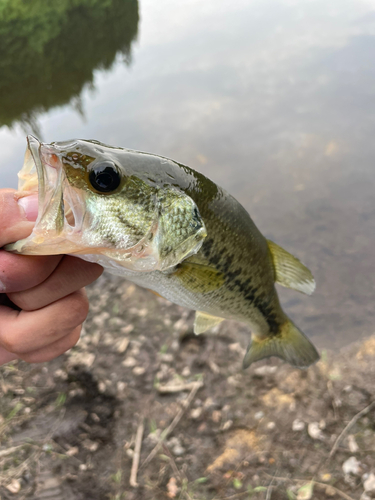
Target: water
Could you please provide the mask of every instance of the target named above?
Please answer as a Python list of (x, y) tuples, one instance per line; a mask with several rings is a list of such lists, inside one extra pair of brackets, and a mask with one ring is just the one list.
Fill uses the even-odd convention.
[[(25, 148), (25, 134), (31, 131), (47, 142), (79, 137), (151, 152), (173, 158), (201, 171), (230, 192), (244, 205), (264, 234), (301, 258), (313, 270), (318, 286), (312, 298), (288, 290), (280, 290), (281, 298), (289, 314), (320, 347), (337, 347), (374, 333), (375, 247), (375, 64), (375, 4), (373, 0), (296, 1), (292, 0), (182, 1), (177, 4), (171, 0), (115, 0), (103, 3), (82, 1), (82, 6), (71, 8), (72, 1), (58, 3), (60, 12), (48, 11), (38, 18), (34, 12), (25, 14), (17, 29), (5, 30), (9, 22), (0, 11), (0, 36), (7, 36), (8, 43), (0, 43), (0, 187), (15, 187)], [(40, 0), (39, 9), (48, 7)]]

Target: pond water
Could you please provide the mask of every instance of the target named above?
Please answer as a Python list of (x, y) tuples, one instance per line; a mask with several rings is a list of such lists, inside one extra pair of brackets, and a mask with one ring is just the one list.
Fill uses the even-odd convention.
[(22, 2), (7, 0), (0, 11), (0, 187), (16, 187), (16, 174), (22, 165), (26, 133), (31, 132), (47, 142), (79, 138), (96, 139), (108, 144), (147, 151), (173, 158), (202, 172), (231, 193), (243, 204), (264, 234), (296, 255), (314, 272), (318, 288), (311, 298), (289, 290), (279, 290), (287, 312), (319, 347), (340, 347), (375, 332), (375, 314), (375, 4), (374, 0), (310, 0), (246, 0), (185, 1), (159, 0), (113, 0), (105, 2), (63, 0), (51, 6), (41, 0), (33, 3), (34, 8), (17, 10)]

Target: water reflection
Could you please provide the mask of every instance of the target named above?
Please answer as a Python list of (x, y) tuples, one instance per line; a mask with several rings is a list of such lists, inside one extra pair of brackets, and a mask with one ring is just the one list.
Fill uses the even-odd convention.
[[(38, 92), (40, 105), (27, 107), (28, 87), (37, 92), (30, 78), (25, 82), (18, 62), (12, 84), (21, 90), (10, 93), (6, 103), (7, 114), (17, 121), (31, 109), (37, 110), (43, 139), (49, 142), (79, 137), (151, 152), (173, 158), (200, 171), (233, 194), (249, 211), (262, 233), (297, 255), (312, 269), (317, 281), (317, 289), (311, 298), (286, 290), (280, 291), (287, 312), (319, 347), (340, 346), (374, 332), (375, 246), (375, 170), (373, 164), (375, 153), (375, 11), (373, 0), (345, 0), (297, 2), (293, 0), (218, 0), (212, 1), (182, 0), (177, 10), (175, 0), (141, 0), (139, 42), (132, 48), (133, 60), (131, 68), (116, 60), (109, 72), (88, 70), (88, 82), (94, 82), (96, 91), (92, 94), (83, 83), (76, 88), (86, 114), (84, 121), (71, 106), (55, 107), (42, 114), (46, 90)], [(25, 147), (24, 133), (16, 124), (12, 131), (3, 126), (0, 131), (0, 187), (15, 186)], [(51, 91), (59, 100), (85, 63), (85, 48), (81, 49), (81, 61), (76, 60), (72, 44), (74, 67), (66, 60)], [(121, 2), (129, 8), (133, 36), (122, 33), (128, 42), (135, 36), (138, 14), (132, 3)], [(106, 43), (111, 43), (112, 26), (101, 31)], [(52, 74), (52, 58), (44, 67), (44, 78)], [(82, 40), (90, 45), (91, 27)], [(105, 50), (100, 41), (94, 34), (98, 51)], [(53, 105), (70, 102), (71, 95)], [(112, 57), (101, 59), (112, 61), (116, 50), (113, 44)], [(70, 41), (60, 37), (61, 45)], [(4, 116), (4, 109), (1, 101), (0, 112)], [(97, 55), (93, 47), (93, 60)]]
[(108, 0), (104, 2), (90, 0), (47, 2), (40, 0), (29, 2), (11, 0), (2, 5), (0, 21), (0, 125), (13, 126), (17, 121), (28, 125), (39, 136), (38, 116), (51, 108), (71, 103), (77, 111), (82, 112), (80, 97), (83, 88), (93, 83), (93, 73), (95, 69), (110, 69), (118, 53), (122, 54), (124, 61), (128, 64), (131, 58), (131, 43), (137, 35), (138, 23), (138, 0)]

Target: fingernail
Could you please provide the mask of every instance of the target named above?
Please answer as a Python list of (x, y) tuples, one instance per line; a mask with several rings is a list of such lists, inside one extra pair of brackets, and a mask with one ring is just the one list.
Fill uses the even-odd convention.
[(29, 195), (31, 196), (26, 196), (19, 199), (18, 203), (22, 208), (26, 214), (26, 218), (30, 221), (34, 221), (37, 219), (38, 213), (38, 196), (36, 195)]

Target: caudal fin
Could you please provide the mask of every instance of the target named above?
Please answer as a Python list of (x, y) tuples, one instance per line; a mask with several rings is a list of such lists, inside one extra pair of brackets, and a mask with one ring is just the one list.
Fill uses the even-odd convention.
[(261, 339), (254, 338), (248, 347), (248, 349), (243, 361), (243, 368), (245, 369), (249, 367), (251, 363), (266, 358), (273, 356), (279, 357), (295, 367), (302, 368), (306, 368), (317, 361), (320, 357), (315, 347), (305, 335), (288, 319), (282, 326), (278, 334)]

